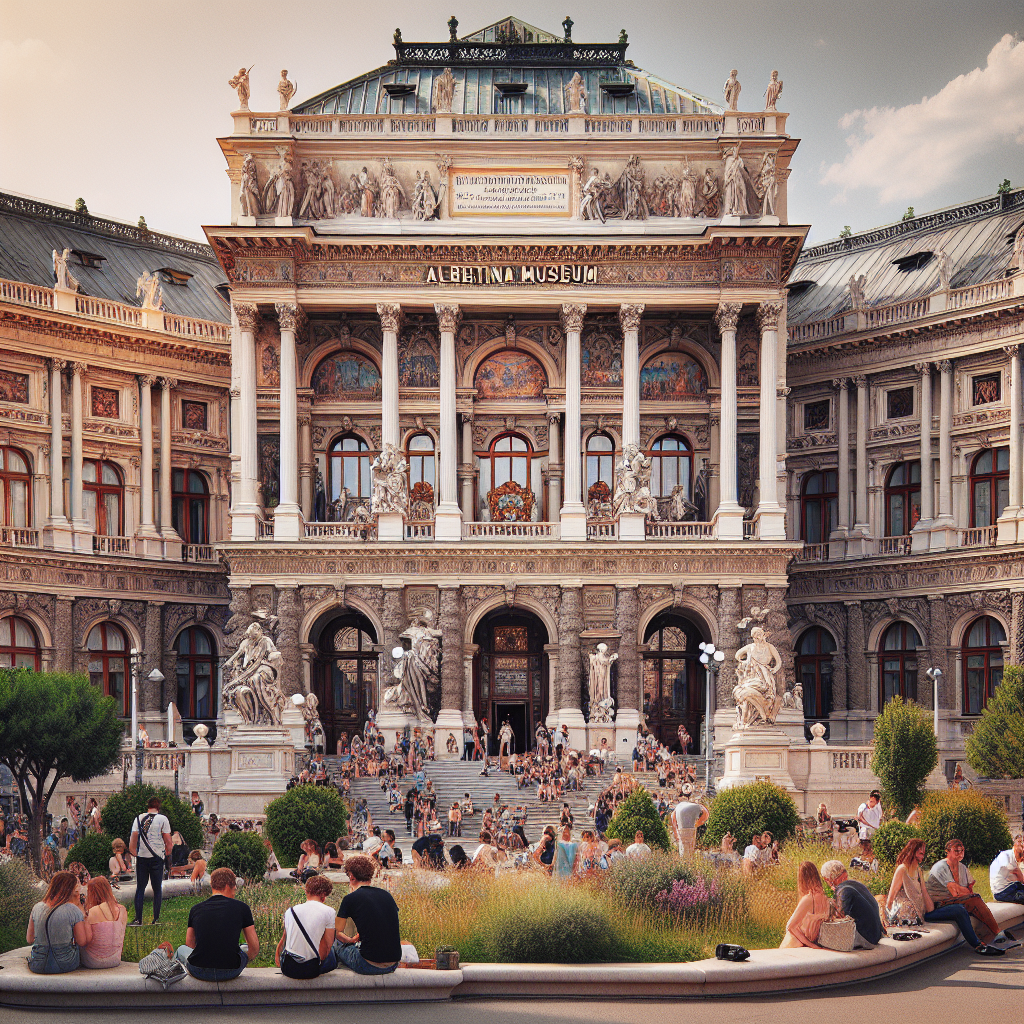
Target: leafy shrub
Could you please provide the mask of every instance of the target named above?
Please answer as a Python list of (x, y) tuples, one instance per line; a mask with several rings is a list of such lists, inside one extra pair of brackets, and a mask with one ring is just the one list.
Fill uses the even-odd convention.
[(695, 881), (695, 873), (675, 857), (663, 854), (654, 854), (644, 858), (621, 858), (613, 862), (603, 877), (604, 884), (627, 906), (646, 907), (655, 906), (658, 895), (671, 889), (676, 882), (691, 883)]
[(965, 862), (989, 864), (999, 852), (1013, 846), (1004, 810), (992, 800), (978, 792), (970, 791), (948, 790), (930, 793), (921, 804), (920, 830), (927, 843), (928, 860), (937, 861), (945, 856), (944, 843), (953, 838), (961, 839), (965, 847)]
[(82, 838), (69, 849), (65, 862), (69, 864), (79, 862), (84, 865), (92, 877), (109, 875), (109, 860), (113, 854), (111, 837), (105, 833), (90, 832), (85, 834)]
[(921, 831), (916, 827), (897, 820), (892, 820), (883, 823), (872, 837), (872, 848), (880, 863), (894, 865), (898, 856), (909, 840), (917, 838), (923, 838)]
[(870, 768), (881, 782), (885, 800), (895, 808), (898, 815), (904, 818), (922, 799), (924, 782), (938, 763), (937, 744), (932, 721), (927, 712), (916, 703), (906, 702), (899, 696), (895, 696), (886, 703), (875, 722), (874, 731), (874, 751)]
[(692, 917), (704, 915), (710, 910), (720, 908), (724, 899), (724, 891), (722, 885), (714, 877), (707, 879), (701, 876), (691, 883), (683, 880), (674, 882), (669, 890), (659, 893), (656, 899), (657, 905), (663, 910), (680, 917)]
[(253, 832), (227, 831), (216, 840), (208, 865), (209, 872), (221, 867), (228, 867), (248, 882), (263, 879), (266, 870), (268, 851), (261, 836)]
[[(178, 831), (190, 849), (202, 849), (204, 840), (202, 822), (192, 809), (191, 803), (176, 797), (171, 789), (156, 786), (146, 783), (128, 785), (123, 792), (112, 794), (102, 809), (101, 822), (103, 830), (111, 839), (120, 837), (128, 844), (133, 823), (139, 814), (146, 814), (148, 800), (154, 796), (161, 800), (161, 811), (169, 820), (172, 832)], [(148, 855), (144, 845), (141, 852)], [(157, 849), (157, 853), (162, 854), (163, 850)]]
[(35, 903), (42, 899), (43, 890), (36, 887), (36, 880), (26, 864), (21, 859), (13, 859), (0, 864), (0, 953), (23, 946), (25, 942), (25, 934), (30, 913)]
[(607, 839), (617, 838), (627, 846), (633, 843), (637, 831), (643, 831), (645, 843), (653, 850), (670, 851), (671, 846), (667, 830), (657, 811), (651, 796), (643, 786), (639, 786), (621, 802), (606, 831)]
[(615, 940), (612, 920), (607, 910), (590, 892), (580, 889), (554, 889), (544, 886), (534, 888), (513, 904), (502, 906), (486, 924), (485, 948), (489, 957), (496, 962), (513, 963), (592, 963), (615, 960), (617, 944)]
[(752, 836), (768, 830), (780, 843), (794, 836), (800, 818), (795, 803), (785, 791), (769, 782), (757, 782), (724, 790), (713, 799), (704, 839), (708, 846), (717, 847), (727, 831), (734, 835), (736, 850), (741, 850), (750, 844)]
[(347, 805), (336, 790), (330, 787), (304, 785), (295, 787), (267, 805), (265, 831), (282, 863), (296, 864), (301, 853), (300, 846), (306, 839), (312, 839), (322, 847), (324, 843), (335, 840), (344, 834), (348, 813)]
[(982, 777), (1018, 779), (1024, 778), (1024, 666), (1006, 666), (1001, 682), (987, 704), (966, 743), (966, 756), (971, 767)]

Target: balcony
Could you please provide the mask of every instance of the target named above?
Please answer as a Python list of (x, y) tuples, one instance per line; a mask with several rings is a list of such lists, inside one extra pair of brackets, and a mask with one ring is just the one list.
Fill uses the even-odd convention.
[(997, 527), (993, 525), (984, 527), (963, 529), (958, 530), (958, 536), (959, 546), (966, 548), (991, 547), (996, 545), (997, 535)]
[(825, 543), (805, 543), (802, 551), (797, 554), (795, 558), (796, 562), (806, 562), (810, 563), (825, 562), (829, 561), (829, 545), (826, 541)]
[(39, 543), (39, 531), (34, 529), (8, 526), (0, 526), (0, 545), (13, 547), (36, 548)]
[[(371, 522), (316, 522), (304, 524), (306, 538), (321, 539), (340, 539), (364, 541), (377, 539), (376, 523)], [(273, 539), (273, 524), (260, 523), (260, 539)], [(269, 532), (264, 534), (264, 528), (269, 526)]]
[(615, 540), (618, 536), (618, 522), (614, 519), (600, 518), (602, 519), (589, 519), (587, 525), (587, 536), (588, 540)]
[(695, 540), (712, 539), (714, 535), (714, 525), (709, 522), (646, 522), (646, 535), (647, 539), (672, 540), (679, 540), (684, 539)]
[(202, 563), (213, 563), (218, 561), (212, 545), (190, 544), (182, 545), (182, 560), (187, 562)]
[(462, 536), (464, 540), (483, 540), (502, 539), (509, 540), (559, 539), (560, 531), (560, 523), (556, 522), (469, 522), (463, 524)]
[(890, 556), (894, 555), (901, 556), (908, 555), (912, 549), (912, 537), (909, 535), (903, 535), (879, 538), (878, 545), (878, 554), (882, 556)]
[(93, 535), (92, 540), (93, 553), (103, 555), (133, 555), (133, 544), (132, 539), (128, 537), (109, 535)]

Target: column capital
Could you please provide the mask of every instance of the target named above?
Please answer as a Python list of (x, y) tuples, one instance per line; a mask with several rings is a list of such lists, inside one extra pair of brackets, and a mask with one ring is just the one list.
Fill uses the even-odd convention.
[(778, 320), (783, 308), (781, 302), (767, 302), (759, 304), (757, 312), (757, 320), (759, 327), (762, 332), (769, 331), (775, 331), (778, 327)]
[(792, 388), (787, 386), (777, 386), (776, 391), (776, 398), (786, 398), (790, 395)]
[(914, 364), (915, 370), (920, 373), (922, 377), (930, 376), (931, 370), (931, 364), (928, 362), (919, 362)]
[(563, 303), (560, 312), (560, 318), (562, 327), (565, 332), (578, 332), (582, 330), (583, 323), (587, 310), (586, 304), (567, 303)]
[(740, 314), (742, 310), (742, 303), (736, 303), (724, 302), (719, 304), (715, 313), (714, 318), (717, 326), (720, 333), (736, 330)]
[(1002, 347), (1004, 352), (1009, 358), (1015, 358), (1021, 353), (1021, 346), (1018, 344), (1011, 344)]
[(168, 392), (174, 389), (178, 386), (178, 381), (176, 378), (168, 377), (162, 377), (160, 380), (161, 387)]
[(952, 373), (953, 365), (951, 360), (945, 359), (947, 360), (940, 360), (936, 365), (939, 370), (942, 374), (947, 374)]
[(844, 378), (832, 378), (832, 386), (835, 390), (842, 391), (847, 390), (849, 382), (848, 378), (842, 377)]
[(618, 312), (619, 318), (623, 331), (636, 330), (639, 328), (645, 308), (644, 304), (621, 304)]
[(83, 376), (86, 372), (88, 368), (86, 363), (80, 362), (75, 362), (71, 363), (73, 375), (79, 377)]
[(240, 327), (243, 332), (254, 333), (258, 328), (260, 321), (260, 313), (256, 304), (237, 302), (232, 304)]
[(434, 307), (441, 331), (446, 332), (453, 332), (457, 331), (462, 316), (460, 307), (456, 304), (435, 303)]
[(274, 304), (281, 330), (295, 332), (301, 330), (305, 317), (303, 309), (295, 303), (278, 302)]
[(67, 366), (69, 361), (58, 357), (53, 357), (48, 360), (49, 367), (51, 371), (55, 370), (61, 373)]
[(850, 378), (857, 388), (866, 388), (868, 385), (868, 377), (865, 375), (857, 375)]
[(157, 379), (156, 375), (139, 375), (137, 379), (140, 384), (145, 388), (150, 388), (156, 383)]
[(402, 313), (401, 306), (396, 303), (377, 303), (376, 308), (377, 314), (381, 322), (383, 330), (397, 333), (400, 330), (402, 322)]
[(300, 426), (306, 427), (311, 425), (311, 414), (307, 412), (305, 413), (299, 413), (297, 418)]
[(549, 411), (547, 414), (547, 420), (549, 424), (560, 424), (561, 414), (562, 413)]

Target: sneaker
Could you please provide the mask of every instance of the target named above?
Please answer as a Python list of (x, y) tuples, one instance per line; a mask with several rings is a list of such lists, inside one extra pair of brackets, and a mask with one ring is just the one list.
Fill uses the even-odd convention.
[(1005, 955), (1006, 951), (1007, 950), (990, 945), (982, 944), (975, 948), (975, 951), (978, 955), (994, 957), (1000, 957)]
[(142, 921), (137, 919), (129, 922), (128, 925), (130, 927), (142, 927)]

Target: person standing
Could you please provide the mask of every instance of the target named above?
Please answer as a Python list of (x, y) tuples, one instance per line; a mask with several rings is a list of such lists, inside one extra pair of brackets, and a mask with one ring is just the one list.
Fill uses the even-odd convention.
[(556, 842), (552, 870), (552, 877), (559, 881), (565, 881), (572, 877), (576, 864), (580, 843), (572, 841), (572, 828), (567, 826), (562, 829), (561, 839)]
[(693, 857), (695, 850), (697, 829), (706, 823), (709, 817), (708, 809), (690, 800), (688, 793), (676, 806), (673, 810), (670, 819), (673, 837), (676, 840), (679, 854), (684, 857)]
[(151, 883), (153, 891), (153, 902), (154, 924), (158, 922), (162, 898), (162, 884), (165, 861), (171, 859), (172, 841), (169, 819), (160, 811), (160, 798), (154, 797), (149, 800), (146, 813), (138, 815), (133, 822), (128, 850), (135, 859), (137, 879), (137, 886), (134, 901), (134, 918), (130, 926), (140, 926), (142, 922), (146, 884)]
[(334, 947), (338, 962), (358, 974), (367, 975), (380, 975), (393, 973), (402, 957), (398, 907), (390, 892), (370, 885), (374, 872), (374, 864), (368, 857), (358, 855), (347, 860), (344, 869), (349, 881), (349, 893), (342, 899), (335, 923), (336, 940)]
[(866, 802), (861, 804), (858, 810), (857, 817), (859, 828), (859, 837), (863, 856), (870, 856), (872, 851), (872, 838), (881, 823), (883, 813), (880, 801), (880, 794), (877, 790), (871, 792)]
[(197, 791), (193, 791), (191, 795), (191, 803), (193, 811), (197, 817), (202, 818), (204, 811), (204, 805)]

